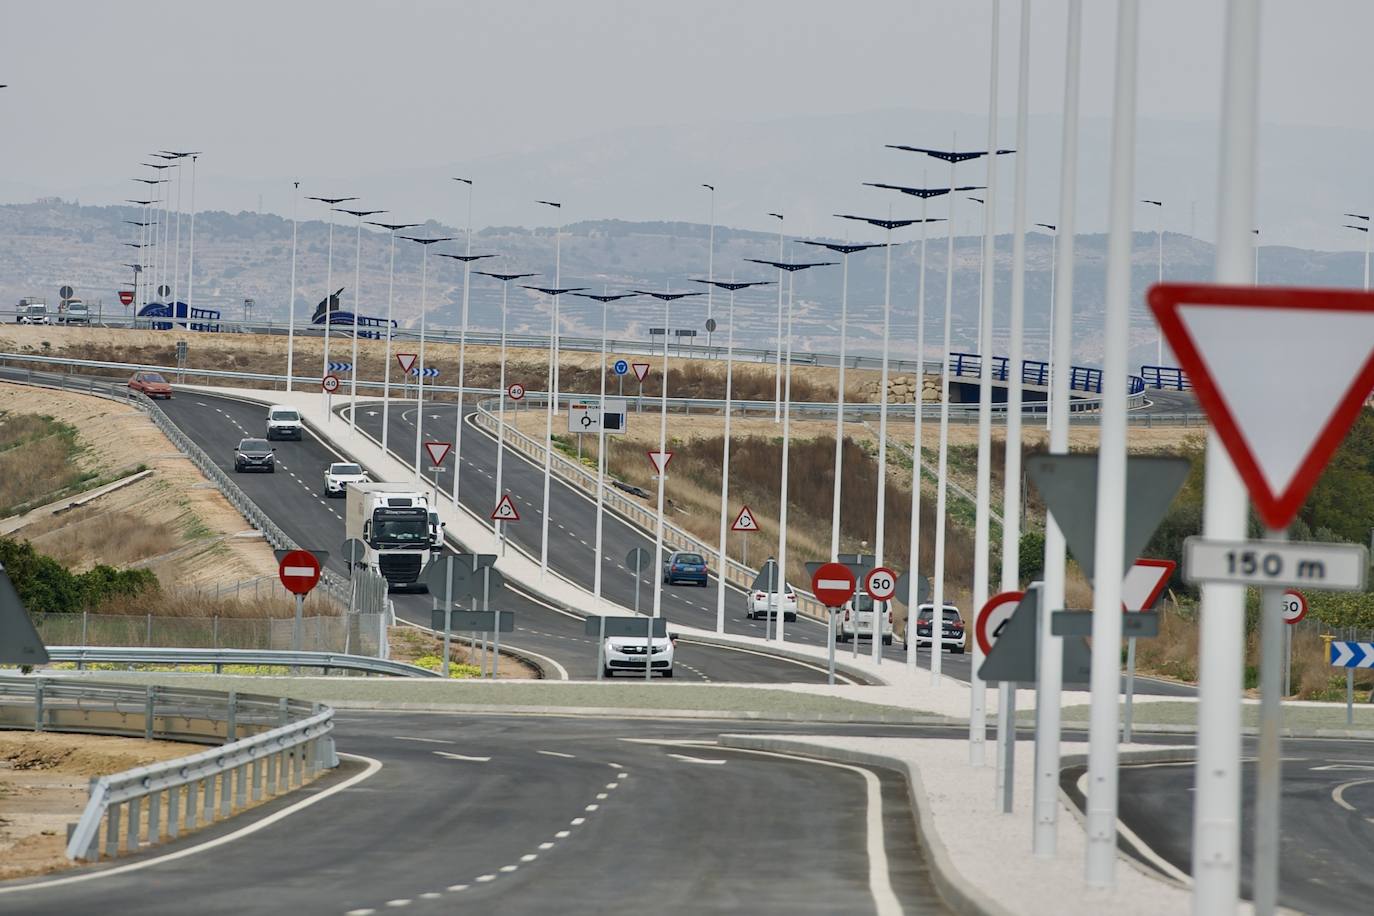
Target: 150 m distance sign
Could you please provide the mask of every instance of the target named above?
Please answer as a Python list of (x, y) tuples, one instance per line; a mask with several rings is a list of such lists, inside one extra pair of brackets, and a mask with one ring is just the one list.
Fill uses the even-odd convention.
[(1306, 587), (1334, 591), (1359, 591), (1364, 589), (1369, 562), (1367, 547), (1355, 544), (1266, 541), (1215, 541), (1190, 536), (1185, 542), (1185, 578), (1191, 582), (1219, 582), (1258, 587)]

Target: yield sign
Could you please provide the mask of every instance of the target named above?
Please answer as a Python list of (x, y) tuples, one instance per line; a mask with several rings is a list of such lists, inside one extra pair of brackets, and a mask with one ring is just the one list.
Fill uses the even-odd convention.
[(418, 358), (418, 354), (408, 353), (397, 353), (396, 357), (404, 375), (409, 375)]
[(642, 383), (645, 379), (650, 369), (650, 363), (633, 363), (631, 367), (638, 381)]
[(1143, 611), (1150, 610), (1159, 598), (1176, 568), (1176, 563), (1172, 561), (1142, 558), (1137, 560), (1127, 572), (1123, 582), (1122, 592), (1123, 604), (1126, 611)]
[(1149, 306), (1191, 382), (1203, 407), (1250, 494), (1258, 515), (1270, 529), (1285, 528), (1291, 521), (1356, 418), (1374, 385), (1374, 294), (1344, 290), (1237, 287), (1210, 285), (1162, 284), (1150, 289)]
[(423, 444), (434, 467), (441, 465), (449, 452), (451, 448), (451, 443), (446, 442), (428, 441)]
[(742, 532), (751, 532), (759, 530), (759, 526), (749, 507), (744, 505), (731, 527), (731, 530)]
[(504, 494), (489, 518), (494, 521), (518, 521), (520, 517), (513, 503), (509, 494)]
[(666, 467), (675, 453), (671, 451), (651, 451), (647, 453), (658, 474), (662, 476)]

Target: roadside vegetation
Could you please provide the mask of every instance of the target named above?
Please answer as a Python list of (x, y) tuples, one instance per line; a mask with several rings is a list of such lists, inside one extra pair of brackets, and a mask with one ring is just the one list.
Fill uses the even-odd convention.
[(0, 517), (6, 517), (87, 489), (99, 475), (92, 470), (84, 470), (73, 460), (80, 451), (76, 429), (48, 416), (0, 411)]

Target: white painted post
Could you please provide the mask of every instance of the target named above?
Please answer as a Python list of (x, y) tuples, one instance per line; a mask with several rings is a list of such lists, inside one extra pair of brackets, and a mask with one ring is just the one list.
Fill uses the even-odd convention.
[[(955, 186), (955, 163), (951, 160), (949, 179), (949, 210), (946, 260), (945, 264), (946, 282), (942, 352), (941, 400), (937, 468), (937, 491), (932, 624), (930, 669), (932, 686), (938, 686), (943, 659), (935, 646), (935, 609), (939, 609), (942, 618), (944, 601), (948, 474), (948, 441), (950, 378), (950, 354), (953, 289), (955, 214), (957, 194), (953, 190)], [(957, 150), (957, 132), (952, 136), (951, 151)], [(970, 724), (970, 741), (974, 740), (975, 728)], [(973, 658), (978, 659), (976, 641), (973, 647)]]
[[(294, 344), (296, 291), (297, 246), (299, 220), (298, 215), (299, 189), (300, 181), (293, 181), (292, 250), (291, 261), (290, 302), (288, 312), (288, 328), (286, 380), (286, 391), (291, 392), (293, 388)], [(147, 285), (145, 280), (145, 298)]]

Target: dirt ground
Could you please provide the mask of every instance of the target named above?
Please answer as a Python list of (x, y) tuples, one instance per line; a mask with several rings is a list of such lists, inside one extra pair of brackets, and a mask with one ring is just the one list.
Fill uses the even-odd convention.
[[(413, 627), (396, 626), (388, 632), (392, 660), (414, 664), (425, 658), (442, 660), (442, 636), (434, 637)], [(451, 675), (454, 665), (466, 666), (472, 670), (465, 672), (465, 676), (477, 677), (482, 654), (479, 639), (477, 652), (471, 652), (467, 645), (468, 634), (453, 634), (450, 647)], [(535, 679), (539, 675), (532, 666), (503, 652), (497, 673), (501, 679)]]
[(19, 517), (0, 521), (0, 535), (29, 539), (37, 549), (80, 571), (101, 562), (117, 566), (140, 566), (152, 569), (164, 585), (226, 583), (273, 573), (277, 567), (271, 549), (262, 538), (142, 412), (133, 407), (90, 396), (0, 383), (0, 401), (8, 411), (43, 414), (76, 427), (81, 451), (75, 459), (82, 467), (107, 477), (126, 476), (145, 464), (152, 475), (99, 497), (76, 509), (53, 515), (52, 507), (41, 507)]
[(48, 873), (70, 866), (65, 854), (66, 824), (76, 822), (85, 806), (90, 778), (195, 753), (199, 746), (174, 742), (116, 737), (30, 732), (0, 732), (0, 879)]

